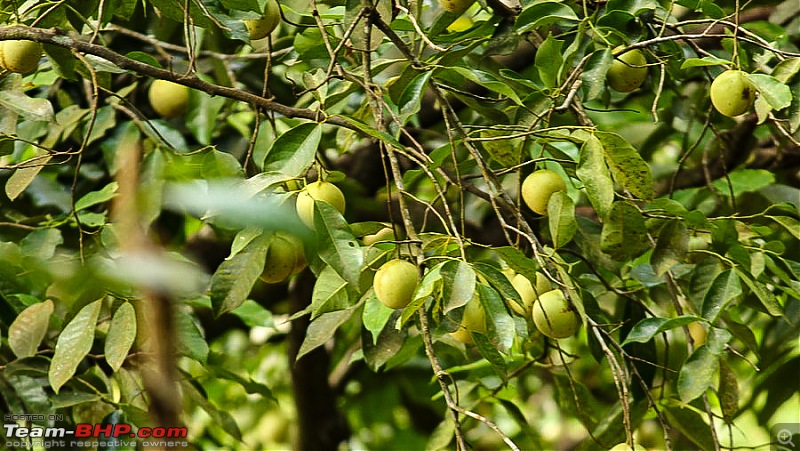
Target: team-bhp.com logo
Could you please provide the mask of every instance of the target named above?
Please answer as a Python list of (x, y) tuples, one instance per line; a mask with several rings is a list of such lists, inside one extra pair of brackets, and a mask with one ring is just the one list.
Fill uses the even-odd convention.
[(15, 424), (3, 424), (6, 439), (5, 448), (35, 448), (44, 447), (93, 448), (98, 446), (113, 447), (133, 446), (140, 444), (144, 447), (188, 447), (187, 435), (189, 431), (184, 427), (143, 427), (135, 429), (130, 425), (125, 423), (113, 424), (99, 424), (79, 423), (72, 429), (61, 427), (26, 427)]

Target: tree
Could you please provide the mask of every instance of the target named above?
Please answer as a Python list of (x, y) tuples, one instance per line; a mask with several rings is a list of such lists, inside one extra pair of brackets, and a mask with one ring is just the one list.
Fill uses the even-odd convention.
[[(256, 0), (67, 1), (55, 3), (2, 1), (0, 39), (0, 150), (4, 189), (0, 230), (0, 401), (24, 425), (129, 424), (135, 427), (185, 427), (197, 447), (334, 449), (345, 440), (354, 448), (422, 448), (607, 449), (621, 442), (659, 449), (753, 447), (772, 442), (771, 426), (796, 420), (800, 273), (800, 21), (796, 2), (674, 2), (480, 1), (467, 9), (415, 1), (281, 1), (277, 30), (274, 3)], [(378, 300), (371, 282), (381, 265), (398, 257), (418, 267), (419, 281), (404, 272), (403, 284), (392, 309)], [(732, 119), (717, 112), (708, 93), (713, 80), (726, 70), (740, 70), (728, 91), (747, 112)], [(547, 190), (538, 182), (522, 181), (547, 168)], [(44, 56), (32, 72), (27, 66), (37, 51), (40, 42)]]

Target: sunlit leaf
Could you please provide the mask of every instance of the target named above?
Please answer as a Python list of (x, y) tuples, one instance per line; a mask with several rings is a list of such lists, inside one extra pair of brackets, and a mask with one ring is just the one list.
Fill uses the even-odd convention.
[(577, 227), (575, 217), (575, 206), (571, 198), (564, 192), (556, 192), (550, 198), (548, 202), (548, 223), (552, 241), (555, 248), (559, 248), (563, 247), (570, 242), (576, 233)]
[(117, 309), (112, 318), (106, 338), (104, 351), (106, 360), (111, 368), (116, 371), (121, 367), (137, 335), (137, 326), (135, 310), (131, 303), (125, 302)]
[(675, 328), (684, 326), (693, 322), (702, 321), (702, 318), (691, 316), (681, 316), (673, 318), (662, 318), (656, 317), (643, 319), (635, 325), (628, 334), (623, 342), (623, 346), (629, 343), (634, 342), (644, 343), (650, 341), (654, 337), (664, 332)]
[(18, 358), (22, 358), (31, 356), (35, 354), (48, 329), (50, 317), (54, 309), (54, 303), (50, 300), (32, 305), (20, 313), (9, 327), (8, 332), (8, 342), (11, 349)]
[(704, 298), (702, 308), (702, 316), (711, 323), (715, 322), (718, 316), (723, 309), (742, 294), (742, 291), (739, 278), (736, 271), (732, 270), (726, 270), (719, 274), (714, 280), (707, 292)]
[(78, 313), (67, 325), (59, 336), (48, 374), (49, 383), (57, 394), (60, 389), (75, 373), (79, 364), (91, 349), (95, 334), (95, 329), (101, 306), (102, 300), (97, 300), (83, 307)]
[(476, 282), (476, 275), (471, 265), (465, 262), (459, 260), (446, 262), (441, 269), (441, 273), (443, 281), (442, 296), (443, 313), (447, 314), (449, 312), (464, 305), (473, 298), (475, 292)]

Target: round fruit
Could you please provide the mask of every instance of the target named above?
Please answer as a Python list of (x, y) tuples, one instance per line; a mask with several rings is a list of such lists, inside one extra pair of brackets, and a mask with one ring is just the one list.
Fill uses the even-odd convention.
[[(609, 68), (607, 75), (607, 80), (610, 87), (616, 91), (625, 93), (633, 91), (643, 84), (647, 76), (646, 59), (644, 53), (638, 49), (633, 49), (616, 57)], [(625, 46), (618, 46), (614, 51), (621, 50)]]
[(168, 119), (175, 118), (185, 113), (189, 102), (189, 88), (185, 86), (169, 81), (158, 79), (151, 84), (148, 95), (150, 103), (154, 111), (162, 117)]
[(439, 0), (440, 5), (448, 12), (457, 13), (462, 13), (466, 11), (476, 0)]
[(317, 181), (306, 186), (298, 195), (296, 203), (296, 210), (303, 223), (310, 228), (313, 228), (314, 220), (314, 210), (315, 200), (325, 201), (337, 209), (340, 213), (344, 213), (345, 207), (345, 198), (340, 189), (331, 183), (323, 181)]
[(693, 341), (693, 346), (696, 348), (706, 343), (707, 333), (705, 328), (701, 322), (693, 322), (688, 325), (688, 331)]
[(485, 318), (485, 313), (482, 305), (478, 298), (473, 298), (465, 306), (461, 322), (457, 330), (450, 333), (452, 337), (461, 342), (467, 344), (473, 344), (474, 340), (472, 336), (472, 332), (485, 333), (486, 329)]
[(261, 19), (251, 20), (245, 20), (244, 23), (247, 28), (251, 38), (253, 40), (263, 39), (274, 31), (277, 27), (281, 20), (280, 7), (276, 0), (268, 0), (266, 4), (263, 17)]
[(413, 299), (419, 280), (419, 274), (417, 266), (410, 262), (400, 259), (395, 259), (389, 261), (380, 267), (374, 277), (373, 285), (376, 296), (385, 306), (395, 309), (400, 309), (406, 307)]
[(538, 297), (543, 294), (552, 290), (552, 287), (548, 279), (542, 273), (536, 273), (535, 287), (527, 277), (517, 273), (511, 280), (512, 285), (520, 295), (524, 306), (524, 310), (515, 302), (510, 302), (512, 309), (520, 315), (525, 316), (530, 313), (531, 307)]
[(755, 99), (755, 87), (745, 72), (737, 70), (727, 70), (714, 79), (710, 88), (710, 95), (712, 103), (717, 110), (722, 114), (729, 117), (734, 117), (743, 114), (753, 106)]
[(539, 299), (533, 304), (532, 313), (534, 323), (541, 333), (548, 337), (556, 339), (569, 337), (575, 334), (579, 328), (580, 322), (578, 314), (570, 308), (569, 304), (561, 290), (552, 290), (539, 296)]
[(632, 447), (626, 443), (620, 443), (609, 449), (609, 451), (647, 451), (645, 447), (637, 443)]
[(294, 237), (277, 232), (271, 237), (269, 242), (266, 257), (265, 266), (261, 278), (264, 282), (272, 284), (280, 283), (286, 280), (294, 271), (296, 267), (298, 255), (297, 248), (297, 244), (294, 240)]
[(292, 275), (298, 273), (304, 269), (308, 266), (308, 262), (305, 256), (305, 251), (303, 243), (299, 238), (295, 236), (290, 234), (286, 234), (278, 232), (282, 238), (284, 238), (290, 242), (291, 242), (295, 250), (296, 256), (296, 260), (295, 265), (292, 271)]
[(389, 241), (394, 240), (394, 230), (390, 227), (384, 227), (377, 232), (373, 234), (367, 235), (362, 238), (363, 242), (366, 246), (370, 246), (378, 242), (385, 241)]
[(566, 184), (559, 174), (551, 170), (544, 169), (536, 171), (527, 176), (523, 182), (521, 189), (522, 198), (528, 207), (533, 211), (541, 215), (547, 215), (547, 208), (549, 200), (552, 194), (559, 191), (566, 191)]
[(38, 42), (23, 40), (8, 40), (6, 41), (0, 41), (0, 66), (12, 72), (23, 74), (31, 73), (37, 68), (43, 52), (42, 45)]

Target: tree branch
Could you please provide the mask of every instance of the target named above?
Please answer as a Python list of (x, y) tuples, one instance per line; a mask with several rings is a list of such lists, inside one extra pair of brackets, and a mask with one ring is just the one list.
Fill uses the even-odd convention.
[(302, 118), (317, 122), (323, 122), (353, 130), (362, 133), (348, 122), (338, 117), (326, 116), (317, 111), (307, 109), (291, 107), (243, 90), (207, 82), (192, 74), (181, 74), (152, 66), (119, 54), (103, 46), (89, 43), (78, 38), (53, 29), (40, 29), (22, 26), (14, 26), (0, 29), (0, 40), (29, 40), (45, 44), (49, 44), (104, 58), (122, 69), (131, 71), (137, 74), (170, 81), (211, 94), (247, 103), (255, 107), (270, 111), (292, 118)]

